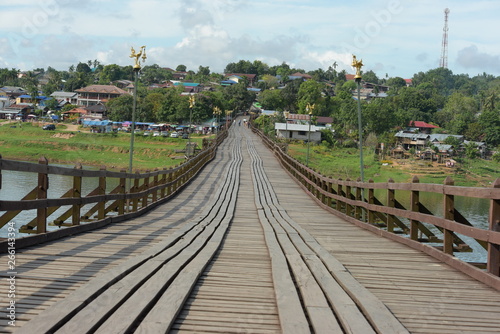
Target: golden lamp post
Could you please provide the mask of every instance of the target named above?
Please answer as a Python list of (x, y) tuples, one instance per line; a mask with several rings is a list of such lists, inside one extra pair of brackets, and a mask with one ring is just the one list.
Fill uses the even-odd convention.
[(134, 77), (134, 81), (133, 104), (132, 114), (131, 135), (130, 144), (129, 165), (129, 173), (132, 173), (133, 165), (133, 157), (135, 130), (135, 117), (137, 102), (137, 96), (138, 74), (141, 69), (140, 62), (141, 56), (143, 63), (146, 59), (146, 46), (141, 46), (139, 52), (136, 52), (132, 46), (131, 51), (130, 58), (134, 59), (135, 63), (133, 67)]
[(309, 124), (308, 137), (307, 148), (306, 163), (307, 168), (308, 166), (309, 160), (310, 142), (311, 124), (313, 111), (315, 107), (315, 104), (312, 104), (312, 105), (308, 103), (306, 106), (306, 111), (308, 112), (309, 118)]
[(357, 94), (358, 116), (358, 124), (359, 140), (360, 160), (361, 182), (364, 182), (364, 173), (363, 152), (363, 145), (362, 122), (361, 108), (360, 95), (360, 89), (362, 76), (361, 75), (361, 68), (363, 65), (362, 60), (357, 60), (355, 55), (353, 55), (352, 66), (356, 69), (355, 80), (357, 84)]
[[(355, 55), (353, 55), (352, 66), (356, 69), (355, 80), (357, 84), (357, 96), (358, 122), (359, 142), (360, 160), (360, 164), (361, 182), (364, 182), (364, 172), (363, 151), (363, 145), (362, 122), (361, 106), (360, 95), (360, 89), (362, 76), (361, 75), (361, 68), (363, 65), (362, 60), (357, 60)], [(362, 221), (365, 221), (365, 212), (366, 211), (362, 210)], [(361, 199), (364, 203), (364, 189), (361, 193)]]
[(215, 115), (216, 121), (216, 135), (218, 134), (219, 120), (219, 115), (221, 115), (222, 111), (218, 106), (215, 106), (213, 109), (213, 114)]

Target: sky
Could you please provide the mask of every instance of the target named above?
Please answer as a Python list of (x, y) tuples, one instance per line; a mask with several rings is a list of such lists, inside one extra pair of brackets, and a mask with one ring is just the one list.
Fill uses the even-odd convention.
[(0, 0), (0, 68), (13, 68), (24, 70), (52, 67), (58, 70), (67, 70), (72, 65), (97, 59), (101, 64), (133, 65), (134, 60), (130, 58), (131, 47), (138, 49), (145, 44), (147, 58), (143, 64), (174, 68), (181, 64), (196, 72), (200, 66), (208, 66), (212, 72), (222, 73), (227, 64), (241, 60), (259, 60), (271, 66), (286, 63), (292, 67), (310, 71), (320, 68), (326, 70), (335, 63), (336, 69), (354, 73), (351, 63), (353, 53), (364, 62), (363, 71), (373, 70), (380, 78), (395, 77), (411, 78), (414, 74), (439, 67), (442, 49), (445, 8), (449, 8), (448, 55), (448, 67), (455, 74), (468, 74), (472, 76), (484, 73), (500, 76), (500, 19), (500, 0), (381, 0), (377, 1), (301, 0), (66, 0)]

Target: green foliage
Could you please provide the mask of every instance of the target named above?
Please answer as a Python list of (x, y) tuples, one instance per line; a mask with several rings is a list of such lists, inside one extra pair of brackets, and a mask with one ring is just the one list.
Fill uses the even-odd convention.
[(298, 112), (302, 114), (309, 113), (306, 109), (306, 105), (313, 105), (315, 106), (312, 111), (313, 115), (321, 115), (324, 108), (325, 103), (321, 93), (324, 87), (324, 84), (317, 82), (313, 80), (308, 80), (301, 84), (299, 90), (297, 94), (297, 98)]
[(461, 142), (459, 138), (453, 136), (449, 136), (444, 140), (444, 144), (451, 145), (455, 147), (456, 148), (460, 146), (461, 144)]
[(274, 110), (283, 111), (285, 110), (285, 106), (284, 99), (282, 93), (282, 91), (277, 89), (273, 89), (275, 90), (265, 90), (259, 94), (258, 99), (264, 109), (269, 110)]

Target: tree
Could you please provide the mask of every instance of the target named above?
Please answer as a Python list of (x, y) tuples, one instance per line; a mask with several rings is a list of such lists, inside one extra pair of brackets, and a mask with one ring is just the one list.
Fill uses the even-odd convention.
[(444, 108), (435, 114), (435, 119), (441, 127), (445, 128), (454, 134), (458, 134), (463, 135), (465, 132), (469, 124), (475, 122), (475, 115), (478, 110), (476, 102), (473, 98), (465, 96), (460, 93), (455, 93), (450, 96)]
[(484, 110), (478, 118), (478, 122), (483, 130), (484, 136), (484, 141), (489, 145), (493, 147), (500, 145), (500, 110), (496, 109), (497, 110)]
[(185, 65), (180, 64), (180, 65), (177, 66), (176, 69), (177, 72), (186, 72), (187, 68)]
[(150, 85), (154, 83), (160, 83), (166, 80), (173, 78), (172, 73), (156, 64), (144, 66), (141, 71), (140, 77), (142, 82), (146, 85)]
[(119, 65), (114, 64), (110, 64), (103, 67), (103, 69), (100, 75), (99, 83), (102, 84), (107, 85), (114, 81), (122, 79), (124, 79), (123, 70)]
[(297, 101), (299, 113), (305, 114), (307, 113), (306, 106), (309, 105), (315, 105), (313, 112), (314, 115), (322, 115), (324, 110), (324, 100), (321, 94), (324, 87), (324, 84), (317, 82), (313, 80), (308, 80), (301, 84), (297, 96)]
[(366, 82), (372, 83), (376, 84), (379, 84), (379, 80), (380, 81), (376, 74), (371, 70), (364, 73), (363, 72), (362, 79)]
[(82, 72), (87, 74), (92, 72), (92, 71), (89, 65), (86, 63), (79, 62), (76, 68), (76, 72)]
[(270, 110), (285, 111), (286, 107), (283, 96), (281, 90), (274, 89), (272, 90), (265, 90), (260, 93), (258, 99), (264, 109)]
[(406, 87), (406, 82), (403, 78), (399, 77), (392, 77), (394, 78), (390, 78), (386, 81), (386, 85), (390, 87), (391, 90), (396, 90), (396, 92), (399, 88)]
[(255, 99), (256, 96), (254, 92), (248, 91), (247, 86), (244, 82), (241, 82), (225, 88), (224, 87), (223, 94), (226, 105), (224, 109), (229, 110), (233, 110), (237, 112), (242, 111), (246, 111), (251, 105)]
[(106, 104), (108, 111), (108, 116), (110, 120), (115, 121), (123, 121), (132, 119), (133, 97), (134, 96), (126, 94), (116, 98), (109, 100)]

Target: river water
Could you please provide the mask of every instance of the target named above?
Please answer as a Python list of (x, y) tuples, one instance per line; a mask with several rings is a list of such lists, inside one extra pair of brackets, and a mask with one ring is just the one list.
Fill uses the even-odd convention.
[[(0, 191), (0, 200), (20, 200), (33, 189), (37, 186), (37, 175), (33, 173), (6, 171), (2, 171), (2, 183)], [(489, 225), (488, 220), (489, 206), (490, 204), (488, 200), (455, 196), (455, 206), (468, 221), (478, 228), (487, 229)], [(73, 178), (68, 176), (50, 175), (48, 194), (48, 198), (59, 198), (72, 187)], [(463, 236), (459, 236), (473, 248), (473, 252), (454, 253), (456, 257), (466, 261), (481, 262), (486, 262), (486, 251), (474, 240)], [(426, 193), (420, 193), (420, 201), (436, 216), (443, 217), (442, 195)], [(18, 228), (36, 217), (36, 210), (29, 210), (21, 213), (13, 220)], [(82, 196), (86, 195), (98, 186), (98, 178), (85, 178), (82, 187)], [(396, 192), (396, 198), (404, 207), (409, 208), (409, 192)], [(119, 179), (108, 179), (107, 184), (107, 193), (118, 185)], [(60, 209), (55, 213), (49, 217), (48, 222), (51, 222), (64, 212), (68, 207)], [(385, 203), (385, 195), (383, 191), (376, 191), (375, 195), (380, 200)], [(7, 226), (0, 228), (0, 237), (6, 237), (7, 233)], [(81, 209), (82, 214), (91, 207), (92, 206), (88, 206)], [(55, 226), (48, 226), (47, 229), (52, 230), (59, 228)], [(441, 235), (439, 231), (430, 226), (437, 235)], [(19, 238), (27, 234), (18, 233)], [(4, 213), (0, 211), (0, 216)]]

